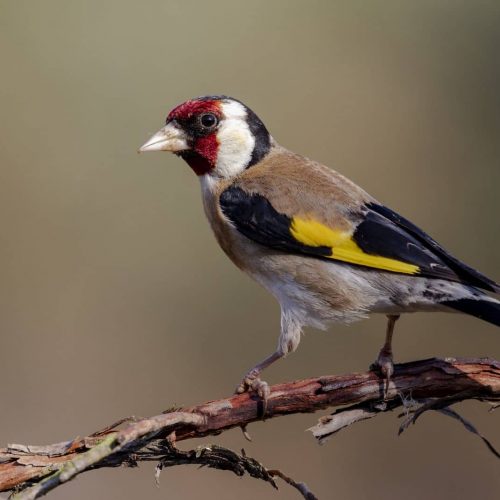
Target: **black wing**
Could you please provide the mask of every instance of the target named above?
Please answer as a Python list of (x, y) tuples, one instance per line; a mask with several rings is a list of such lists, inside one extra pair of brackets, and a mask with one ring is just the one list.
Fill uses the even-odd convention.
[[(301, 254), (328, 260), (335, 259), (355, 265), (363, 265), (368, 267), (459, 282), (492, 291), (499, 291), (498, 285), (494, 282), (450, 255), (439, 244), (410, 222), (384, 206), (372, 203), (364, 206), (361, 212), (354, 217), (357, 221), (346, 252), (345, 242), (337, 246), (320, 233), (301, 238), (294, 226), (296, 219), (278, 212), (266, 198), (257, 194), (250, 194), (238, 187), (228, 187), (220, 196), (220, 205), (223, 212), (243, 235), (254, 241), (267, 247), (294, 254)], [(327, 232), (335, 229), (324, 227)]]
[[(458, 276), (460, 282), (493, 292), (500, 293), (500, 287), (497, 283), (459, 260), (449, 253), (431, 237), (411, 222), (390, 209), (384, 206), (372, 203), (367, 206), (369, 212), (376, 214), (403, 231), (414, 240), (418, 241), (421, 246), (431, 252), (436, 256), (452, 271)], [(382, 245), (384, 243), (376, 239), (370, 239), (374, 243), (371, 248), (377, 253), (377, 240)]]

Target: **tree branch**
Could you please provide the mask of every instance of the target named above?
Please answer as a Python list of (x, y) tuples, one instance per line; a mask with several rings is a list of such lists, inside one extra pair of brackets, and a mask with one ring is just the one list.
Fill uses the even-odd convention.
[(474, 399), (493, 403), (500, 400), (500, 362), (489, 359), (460, 359), (448, 358), (425, 360), (397, 365), (385, 400), (382, 380), (373, 372), (321, 377), (279, 384), (272, 387), (265, 416), (261, 402), (255, 395), (243, 394), (180, 409), (171, 409), (159, 415), (148, 418), (125, 418), (89, 436), (47, 446), (11, 445), (0, 449), (0, 491), (12, 491), (11, 498), (24, 500), (37, 498), (85, 471), (102, 467), (113, 467), (121, 465), (135, 466), (140, 461), (158, 461), (157, 478), (163, 467), (186, 464), (195, 464), (232, 471), (239, 475), (248, 474), (276, 486), (273, 478), (278, 477), (295, 487), (304, 497), (311, 500), (315, 498), (306, 485), (294, 481), (278, 470), (267, 469), (256, 460), (215, 445), (204, 446), (191, 451), (180, 451), (174, 444), (179, 441), (218, 434), (229, 429), (239, 426), (245, 431), (247, 425), (263, 418), (269, 419), (290, 414), (312, 412), (329, 407), (342, 407), (329, 416), (323, 417), (311, 430), (320, 443), (347, 426), (399, 407), (404, 407), (406, 419), (400, 430), (415, 422), (424, 411), (435, 410), (457, 419), (469, 430), (479, 435), (494, 453), (498, 454), (491, 443), (481, 436), (473, 426), (447, 406), (466, 399)]

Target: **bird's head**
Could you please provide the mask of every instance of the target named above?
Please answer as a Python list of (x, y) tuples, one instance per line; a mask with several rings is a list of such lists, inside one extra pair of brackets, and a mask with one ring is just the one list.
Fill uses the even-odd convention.
[(199, 176), (208, 174), (224, 178), (231, 178), (261, 160), (269, 151), (271, 144), (271, 138), (265, 126), (255, 113), (238, 100), (224, 96), (206, 96), (189, 100), (174, 108), (167, 116), (166, 125), (155, 134), (140, 148), (139, 152), (154, 151), (170, 151), (182, 157)]

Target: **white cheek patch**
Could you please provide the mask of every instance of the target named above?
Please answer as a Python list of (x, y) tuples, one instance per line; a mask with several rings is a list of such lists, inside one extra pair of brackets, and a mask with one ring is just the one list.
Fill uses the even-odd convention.
[(249, 128), (246, 119), (247, 114), (244, 106), (238, 102), (234, 101), (225, 102), (221, 105), (224, 116), (217, 134), (218, 148), (217, 163), (215, 168), (215, 172), (219, 177), (230, 178), (240, 173), (246, 168), (250, 161), (255, 145), (255, 139)]

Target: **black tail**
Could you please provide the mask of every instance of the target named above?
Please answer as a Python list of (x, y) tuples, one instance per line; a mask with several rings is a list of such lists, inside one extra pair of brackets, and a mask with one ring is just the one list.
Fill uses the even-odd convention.
[(476, 317), (500, 327), (500, 302), (495, 302), (488, 300), (460, 299), (458, 300), (448, 301), (442, 302), (442, 304), (459, 311)]

